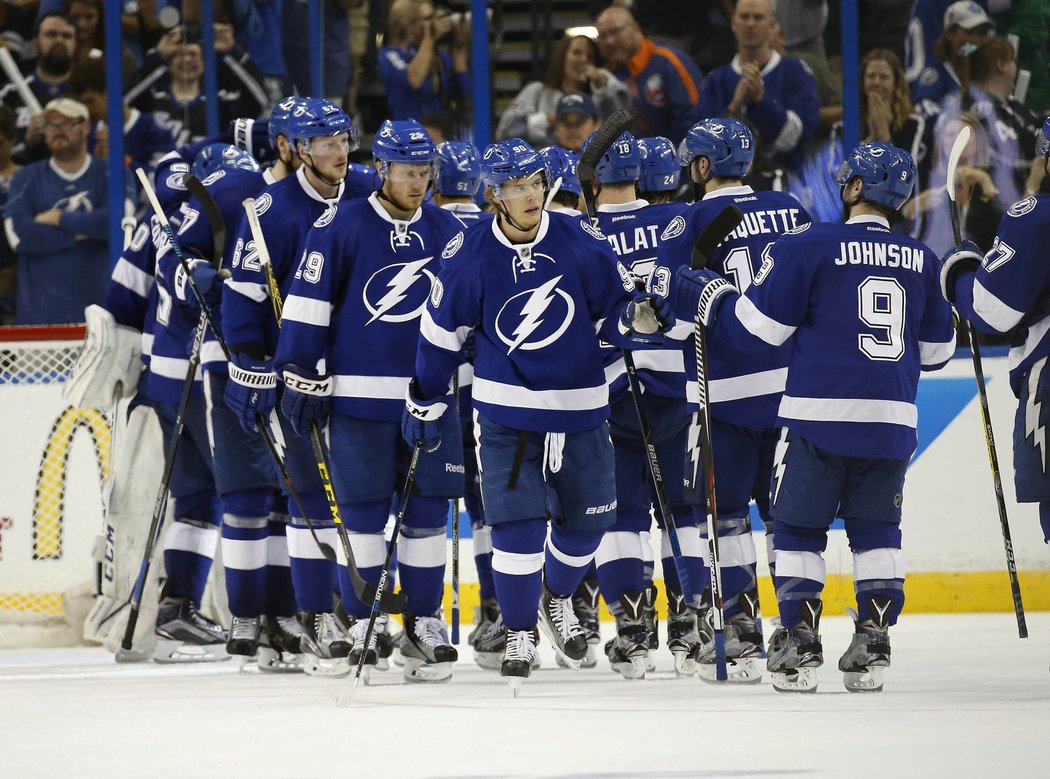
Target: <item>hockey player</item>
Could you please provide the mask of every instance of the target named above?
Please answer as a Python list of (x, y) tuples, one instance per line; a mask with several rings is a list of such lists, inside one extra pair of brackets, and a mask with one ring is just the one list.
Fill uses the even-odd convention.
[[(425, 129), (413, 119), (382, 124), (372, 150), (383, 186), (367, 198), (347, 202), (321, 215), (307, 237), (300, 264), (290, 285), (276, 357), (276, 367), (285, 384), (282, 407), (293, 428), (302, 435), (329, 422), (334, 484), (362, 577), (377, 583), (387, 550), (383, 534), (392, 495), (401, 489), (410, 452), (400, 438), (399, 425), (419, 333), (419, 321), (438, 271), (437, 254), (463, 227), (452, 214), (422, 201), (430, 185), (436, 149)], [(406, 680), (447, 682), (458, 654), (448, 641), (446, 627), (440, 614), (446, 553), (445, 531), (450, 498), (463, 496), (463, 455), (458, 420), (448, 415), (443, 446), (420, 457), (399, 545), (399, 575), (407, 601), (401, 650)], [(367, 665), (375, 664), (374, 646), (363, 646), (371, 603), (362, 603), (350, 588), (343, 587), (343, 605), (351, 618), (355, 652), (363, 653)], [(385, 627), (386, 615), (382, 615), (377, 632)]]
[[(1044, 302), (1050, 282), (1045, 269), (1045, 251), (1041, 242), (1046, 240), (1050, 218), (1050, 197), (1042, 195), (1024, 199), (1012, 205), (1000, 224), (991, 249), (983, 255), (974, 243), (967, 241), (953, 248), (945, 258), (941, 273), (943, 293), (962, 316), (983, 332), (1000, 333), (1015, 331), (1014, 345), (1010, 353), (1010, 384), (1019, 401), (1014, 430), (1014, 482), (1018, 502), (1038, 504), (1040, 523), (1045, 540), (1050, 544), (1050, 478), (1047, 467), (1046, 441), (1042, 431), (1045, 424), (1050, 374), (1043, 374), (1050, 351), (1047, 323), (1050, 319)], [(1050, 119), (1044, 123), (1037, 154), (1042, 157), (1044, 169), (1050, 168)]]
[(651, 204), (668, 203), (673, 201), (678, 188), (681, 175), (681, 167), (678, 163), (674, 146), (666, 137), (636, 138), (638, 150), (641, 161), (641, 175), (638, 186), (639, 196)]
[(434, 187), (433, 203), (454, 213), (464, 226), (468, 227), (491, 220), (492, 215), (482, 211), (475, 201), (481, 182), (477, 149), (470, 142), (449, 141), (438, 144), (436, 148), (436, 168)]
[(916, 444), (916, 392), (920, 371), (941, 368), (955, 351), (951, 312), (938, 287), (938, 263), (928, 246), (888, 230), (888, 218), (909, 199), (917, 172), (909, 154), (883, 143), (869, 143), (852, 150), (837, 176), (848, 215), (845, 225), (815, 224), (791, 230), (766, 251), (764, 261), (743, 295), (713, 269), (676, 271), (675, 307), (682, 315), (695, 317), (715, 338), (743, 349), (791, 344), (786, 384), (776, 420), (781, 429), (771, 481), (771, 516), (775, 520), (776, 586), (782, 625), (771, 638), (767, 666), (777, 691), (814, 691), (823, 655), (819, 632), (827, 530), (835, 516), (843, 516), (853, 556), (858, 613), (854, 638), (838, 664), (848, 691), (881, 691), (884, 669), (890, 662), (889, 627), (895, 623), (904, 603), (900, 521), (904, 475)]
[[(257, 199), (255, 208), (281, 297), (286, 297), (311, 224), (337, 207), (346, 190), (343, 182), (349, 153), (358, 146), (358, 130), (343, 111), (325, 99), (300, 100), (281, 127), (298, 160), (295, 173), (266, 188)], [(318, 540), (337, 550), (340, 546), (309, 439), (296, 434), (281, 415), (271, 427), (282, 442), (285, 461), (307, 516), (293, 503), (289, 506), (291, 521), (287, 531), (287, 545), (298, 610), (304, 614), (306, 636), (302, 641), (305, 673), (314, 676), (340, 676), (349, 673), (350, 644), (335, 617), (332, 593), (337, 587), (337, 564), (326, 559), (312, 536), (307, 518), (312, 520)], [(224, 393), (225, 403), (247, 431), (255, 432), (257, 415), (269, 420), (280, 395), (273, 363), (279, 329), (255, 239), (245, 219), (237, 235), (232, 272), (222, 304), (223, 327), (231, 353), (230, 378)]]
[[(768, 504), (769, 482), (777, 436), (776, 416), (787, 373), (788, 348), (769, 348), (758, 351), (740, 351), (728, 343), (708, 339), (712, 429), (719, 515), (719, 538), (729, 680), (743, 682), (760, 682), (761, 635), (758, 630), (756, 556), (749, 515), (749, 503), (753, 499), (766, 526), (772, 562), (772, 527)], [(752, 163), (755, 147), (751, 131), (742, 123), (731, 119), (704, 119), (693, 126), (679, 148), (678, 163), (689, 168), (693, 182), (705, 194), (688, 211), (684, 220), (670, 225), (662, 240), (654, 286), (666, 294), (666, 283), (680, 267), (689, 268), (694, 241), (727, 205), (736, 205), (745, 216), (740, 226), (717, 247), (707, 266), (731, 280), (739, 294), (747, 291), (760, 271), (774, 241), (787, 231), (811, 223), (808, 213), (790, 194), (771, 191), (755, 192), (742, 182)], [(696, 444), (700, 431), (695, 427), (691, 436), (688, 495), (706, 547), (707, 534), (705, 480)], [(702, 679), (715, 679), (715, 650), (706, 623), (701, 626), (707, 644), (696, 657)], [(694, 412), (697, 408), (695, 347), (691, 329), (684, 349)], [(709, 579), (709, 571), (693, 580), (699, 596)], [(706, 615), (709, 602), (700, 605)]]
[(558, 146), (551, 146), (542, 149), (538, 152), (546, 164), (551, 178), (551, 192), (548, 194), (546, 208), (553, 211), (560, 211), (572, 215), (582, 215), (582, 191), (577, 170), (579, 159), (576, 153)]
[(501, 673), (517, 689), (535, 664), (537, 621), (566, 663), (577, 669), (588, 648), (570, 600), (585, 574), (604, 531), (616, 518), (616, 500), (608, 422), (608, 394), (598, 337), (626, 347), (661, 343), (669, 308), (661, 297), (632, 294), (633, 284), (602, 235), (585, 220), (543, 211), (548, 175), (543, 159), (522, 139), (510, 139), (487, 148), (482, 160), (483, 182), (491, 188), (497, 216), (490, 228), (478, 228), (451, 241), (441, 253), (445, 262), (422, 319), (415, 377), (409, 387), (403, 425), (404, 438), (432, 451), (446, 445), (449, 378), (460, 362), (467, 331), (475, 329), (476, 354), (473, 392), (479, 431), (479, 457), (487, 522), (492, 525), (493, 567), (497, 595), (508, 635)]
[[(608, 351), (606, 373), (610, 383), (610, 426), (615, 454), (618, 520), (606, 532), (596, 553), (597, 575), (601, 593), (617, 621), (617, 636), (605, 646), (613, 669), (630, 679), (644, 677), (650, 648), (655, 649), (655, 587), (652, 583), (652, 552), (649, 540), (653, 504), (648, 459), (641, 433), (633, 395), (629, 392), (625, 366), (619, 350)], [(688, 322), (676, 326), (669, 334), (665, 348), (639, 352), (634, 358), (644, 393), (639, 400), (649, 421), (672, 512), (678, 525), (683, 554), (695, 580), (702, 574), (702, 552), (696, 522), (682, 493), (684, 456), (688, 423), (685, 399), (685, 379), (681, 341), (691, 333)], [(644, 288), (655, 264), (661, 234), (676, 217), (680, 220), (688, 207), (684, 204), (651, 205), (637, 196), (642, 169), (638, 145), (632, 133), (625, 132), (612, 143), (595, 167), (598, 224), (638, 288)], [(679, 673), (684, 672), (684, 660), (698, 642), (694, 614), (684, 602), (669, 542), (665, 542), (663, 572), (672, 606), (669, 639)], [(594, 136), (582, 147), (585, 154)]]

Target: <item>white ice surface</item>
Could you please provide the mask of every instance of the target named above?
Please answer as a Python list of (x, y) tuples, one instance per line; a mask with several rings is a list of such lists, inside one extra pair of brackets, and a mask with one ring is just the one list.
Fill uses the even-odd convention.
[(1050, 614), (1029, 614), (1030, 639), (1018, 641), (1013, 615), (906, 615), (893, 633), (893, 661), (883, 694), (845, 693), (835, 664), (853, 626), (844, 617), (826, 618), (822, 627), (826, 659), (815, 695), (777, 695), (770, 686), (726, 687), (673, 678), (666, 648), (658, 652), (658, 671), (643, 681), (627, 682), (612, 673), (602, 657), (597, 669), (572, 672), (555, 667), (549, 644), (542, 644), (543, 668), (527, 680), (517, 701), (496, 674), (479, 669), (464, 651), (451, 683), (440, 685), (399, 684), (401, 673), (375, 674), (375, 685), (360, 688), (351, 708), (336, 708), (335, 698), (344, 681), (288, 676), (260, 676), (251, 666), (241, 676), (232, 662), (203, 666), (117, 665), (102, 649), (0, 650), (0, 777), (194, 777), (572, 777), (809, 777), (813, 776), (946, 777), (1050, 777)]

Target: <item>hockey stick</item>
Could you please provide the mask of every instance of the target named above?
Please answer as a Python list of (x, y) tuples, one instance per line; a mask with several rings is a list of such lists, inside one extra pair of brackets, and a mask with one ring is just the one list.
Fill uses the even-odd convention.
[[(374, 588), (360, 576), (336, 502), (324, 451), (315, 447), (315, 455), (343, 549), (346, 557), (349, 576), (355, 594), (363, 603), (373, 598)], [(272, 433), (260, 413), (256, 417), (257, 426), (279, 470), (293, 500), (309, 529), (312, 537), (326, 559), (336, 562), (337, 556), (330, 546), (319, 539), (314, 522), (306, 511), (272, 437)], [(213, 229), (213, 245), (220, 254), (225, 244), (226, 230), (220, 210), (211, 195), (199, 180), (188, 175), (184, 181), (188, 189), (200, 203)], [(257, 235), (256, 248), (262, 265), (265, 257), (265, 267), (272, 269), (265, 239), (260, 229)], [(403, 608), (403, 596), (391, 594), (383, 603), (391, 613), (400, 613)], [(269, 289), (273, 296), (275, 316), (282, 310), (280, 292), (275, 282)], [(230, 351), (217, 331), (216, 336), (227, 359), (230, 360)], [(277, 324), (281, 325), (281, 319), (278, 315)], [(251, 216), (255, 216), (253, 207), (250, 212)]]
[[(974, 330), (964, 318), (958, 317), (958, 326), (968, 339), (971, 346), (973, 365), (977, 384), (989, 463), (991, 468), (993, 484), (1001, 526), (1014, 609), (1017, 622), (1019, 638), (1028, 638), (1028, 633), (1007, 514), (991, 420), (981, 354)], [(963, 125), (952, 147), (948, 161), (946, 187), (950, 202), (950, 214), (955, 245), (961, 243), (961, 229), (956, 187), (956, 172), (959, 160), (969, 141), (970, 129), (968, 125)]]
[(271, 259), (263, 232), (256, 211), (254, 198), (246, 198), (242, 204), (245, 211), (248, 224), (255, 244), (256, 250), (266, 281), (276, 321), (280, 325), (283, 315), (283, 302), (278, 284), (274, 276)]
[[(718, 531), (718, 519), (708, 380), (706, 334), (698, 314), (694, 326), (695, 353), (700, 410), (701, 437), (708, 503), (708, 513), (707, 520), (712, 618), (716, 659), (716, 680), (725, 681), (728, 677), (725, 647), (725, 620), (723, 606)], [(721, 211), (696, 239), (691, 255), (691, 268), (696, 269), (705, 267), (709, 254), (742, 222), (741, 210), (731, 204)]]
[(407, 508), (411, 492), (414, 487), (416, 470), (423, 445), (422, 441), (417, 441), (413, 449), (406, 476), (385, 559), (374, 597), (364, 640), (364, 649), (359, 660), (352, 685), (345, 685), (338, 695), (337, 704), (342, 707), (351, 703), (359, 683), (378, 615), (381, 610), (381, 599), (384, 594), (392, 561), (393, 553), (396, 547), (401, 527)]
[[(672, 550), (672, 555), (684, 598), (691, 607), (697, 606), (695, 592), (689, 578), (680, 544), (674, 519), (667, 496), (662, 473), (658, 460), (651, 426), (641, 400), (642, 388), (631, 352), (626, 349), (622, 351), (629, 387), (632, 397), (646, 454), (653, 500), (656, 505)], [(608, 118), (597, 132), (579, 162), (578, 170), (589, 218), (596, 226), (598, 221), (593, 184), (595, 177), (595, 166), (601, 157), (634, 119), (636, 114), (622, 109)]]
[[(341, 512), (331, 476), (329, 460), (320, 432), (320, 427), (316, 421), (311, 423), (310, 438), (318, 470), (328, 502), (331, 515), (336, 527), (341, 546), (343, 550), (355, 595), (363, 603), (378, 599), (377, 588), (366, 581), (361, 577), (355, 561), (347, 530), (342, 520)], [(379, 605), (383, 611), (393, 614), (400, 614), (404, 611), (406, 599), (404, 593), (383, 592)]]
[[(460, 517), (459, 498), (453, 498), (452, 575), (451, 615), (452, 620), (451, 631), (451, 640), (454, 645), (459, 645), (460, 623), (459, 571), (460, 543)], [(452, 378), (452, 389), (454, 397), (455, 411), (458, 421), (460, 409), (458, 367)]]

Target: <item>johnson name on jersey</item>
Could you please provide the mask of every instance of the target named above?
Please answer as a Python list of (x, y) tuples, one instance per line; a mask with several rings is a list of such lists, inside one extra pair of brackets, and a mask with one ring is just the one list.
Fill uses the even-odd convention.
[(857, 216), (842, 224), (819, 223), (787, 233), (767, 251), (765, 262), (744, 295), (723, 306), (714, 326), (714, 335), (742, 347), (779, 345), (791, 338), (788, 376), (776, 425), (789, 427), (823, 449), (845, 456), (907, 460), (915, 449), (917, 414), (915, 399), (919, 370), (936, 370), (952, 357), (955, 341), (950, 308), (939, 290), (939, 263), (932, 250), (908, 236), (891, 232), (885, 219), (877, 216)]
[[(754, 192), (749, 186), (724, 187), (710, 193), (690, 208), (684, 218), (673, 220), (665, 231), (652, 284), (653, 291), (668, 295), (677, 267), (690, 265), (694, 241), (719, 213), (729, 205), (738, 206), (743, 218), (737, 228), (718, 245), (708, 260), (708, 267), (726, 277), (742, 295), (766, 269), (769, 252), (775, 241), (786, 232), (811, 223), (809, 214), (794, 197), (786, 193), (773, 191)], [(713, 417), (729, 423), (757, 429), (774, 427), (781, 394), (787, 379), (788, 349), (771, 347), (758, 351), (743, 351), (717, 339), (708, 339), (709, 394)], [(698, 399), (695, 359), (686, 361), (689, 400), (694, 405)], [(685, 345), (686, 354), (693, 354), (692, 327)]]
[(408, 384), (411, 377), (420, 327), (419, 319), (435, 286), (442, 250), (463, 227), (451, 213), (426, 203), (407, 221), (392, 219), (374, 193), (368, 198), (342, 202), (337, 210), (327, 210), (317, 219), (305, 242), (302, 257), (289, 287), (275, 362), (279, 371), (291, 365), (333, 377), (334, 411), (367, 419), (400, 421)]
[(601, 232), (580, 218), (544, 211), (536, 239), (528, 244), (511, 244), (494, 220), (491, 226), (472, 229), (445, 248), (443, 268), (422, 319), (416, 373), (423, 398), (444, 395), (450, 377), (460, 361), (460, 346), (472, 328), (475, 332), (476, 355), (474, 365), (473, 401), (478, 410), (495, 422), (519, 430), (542, 432), (575, 432), (595, 427), (608, 417), (608, 389), (598, 337), (616, 341), (617, 323), (633, 284)]

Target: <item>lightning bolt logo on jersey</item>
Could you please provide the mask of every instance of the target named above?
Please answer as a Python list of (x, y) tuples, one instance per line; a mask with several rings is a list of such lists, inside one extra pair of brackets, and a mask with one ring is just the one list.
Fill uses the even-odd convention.
[(362, 294), (364, 305), (373, 315), (365, 325), (369, 325), (378, 320), (389, 322), (406, 322), (416, 319), (421, 315), (436, 279), (435, 275), (425, 267), (434, 257), (428, 256), (415, 261), (387, 266), (375, 272), (365, 285)]
[(541, 349), (554, 343), (565, 333), (575, 313), (575, 305), (571, 296), (556, 287), (563, 276), (559, 275), (536, 288), (513, 296), (506, 302), (496, 317), (496, 331), (501, 341), (509, 347), (508, 353), (520, 348), (525, 351)]
[(291, 364), (333, 377), (333, 410), (358, 418), (385, 421), (400, 421), (408, 383), (414, 371), (415, 352), (420, 330), (419, 320), (434, 290), (443, 248), (463, 229), (453, 214), (426, 203), (408, 220), (393, 220), (373, 193), (370, 197), (341, 203), (330, 223), (312, 227), (304, 242), (302, 272), (293, 275), (286, 300), (275, 360), (278, 367)]

